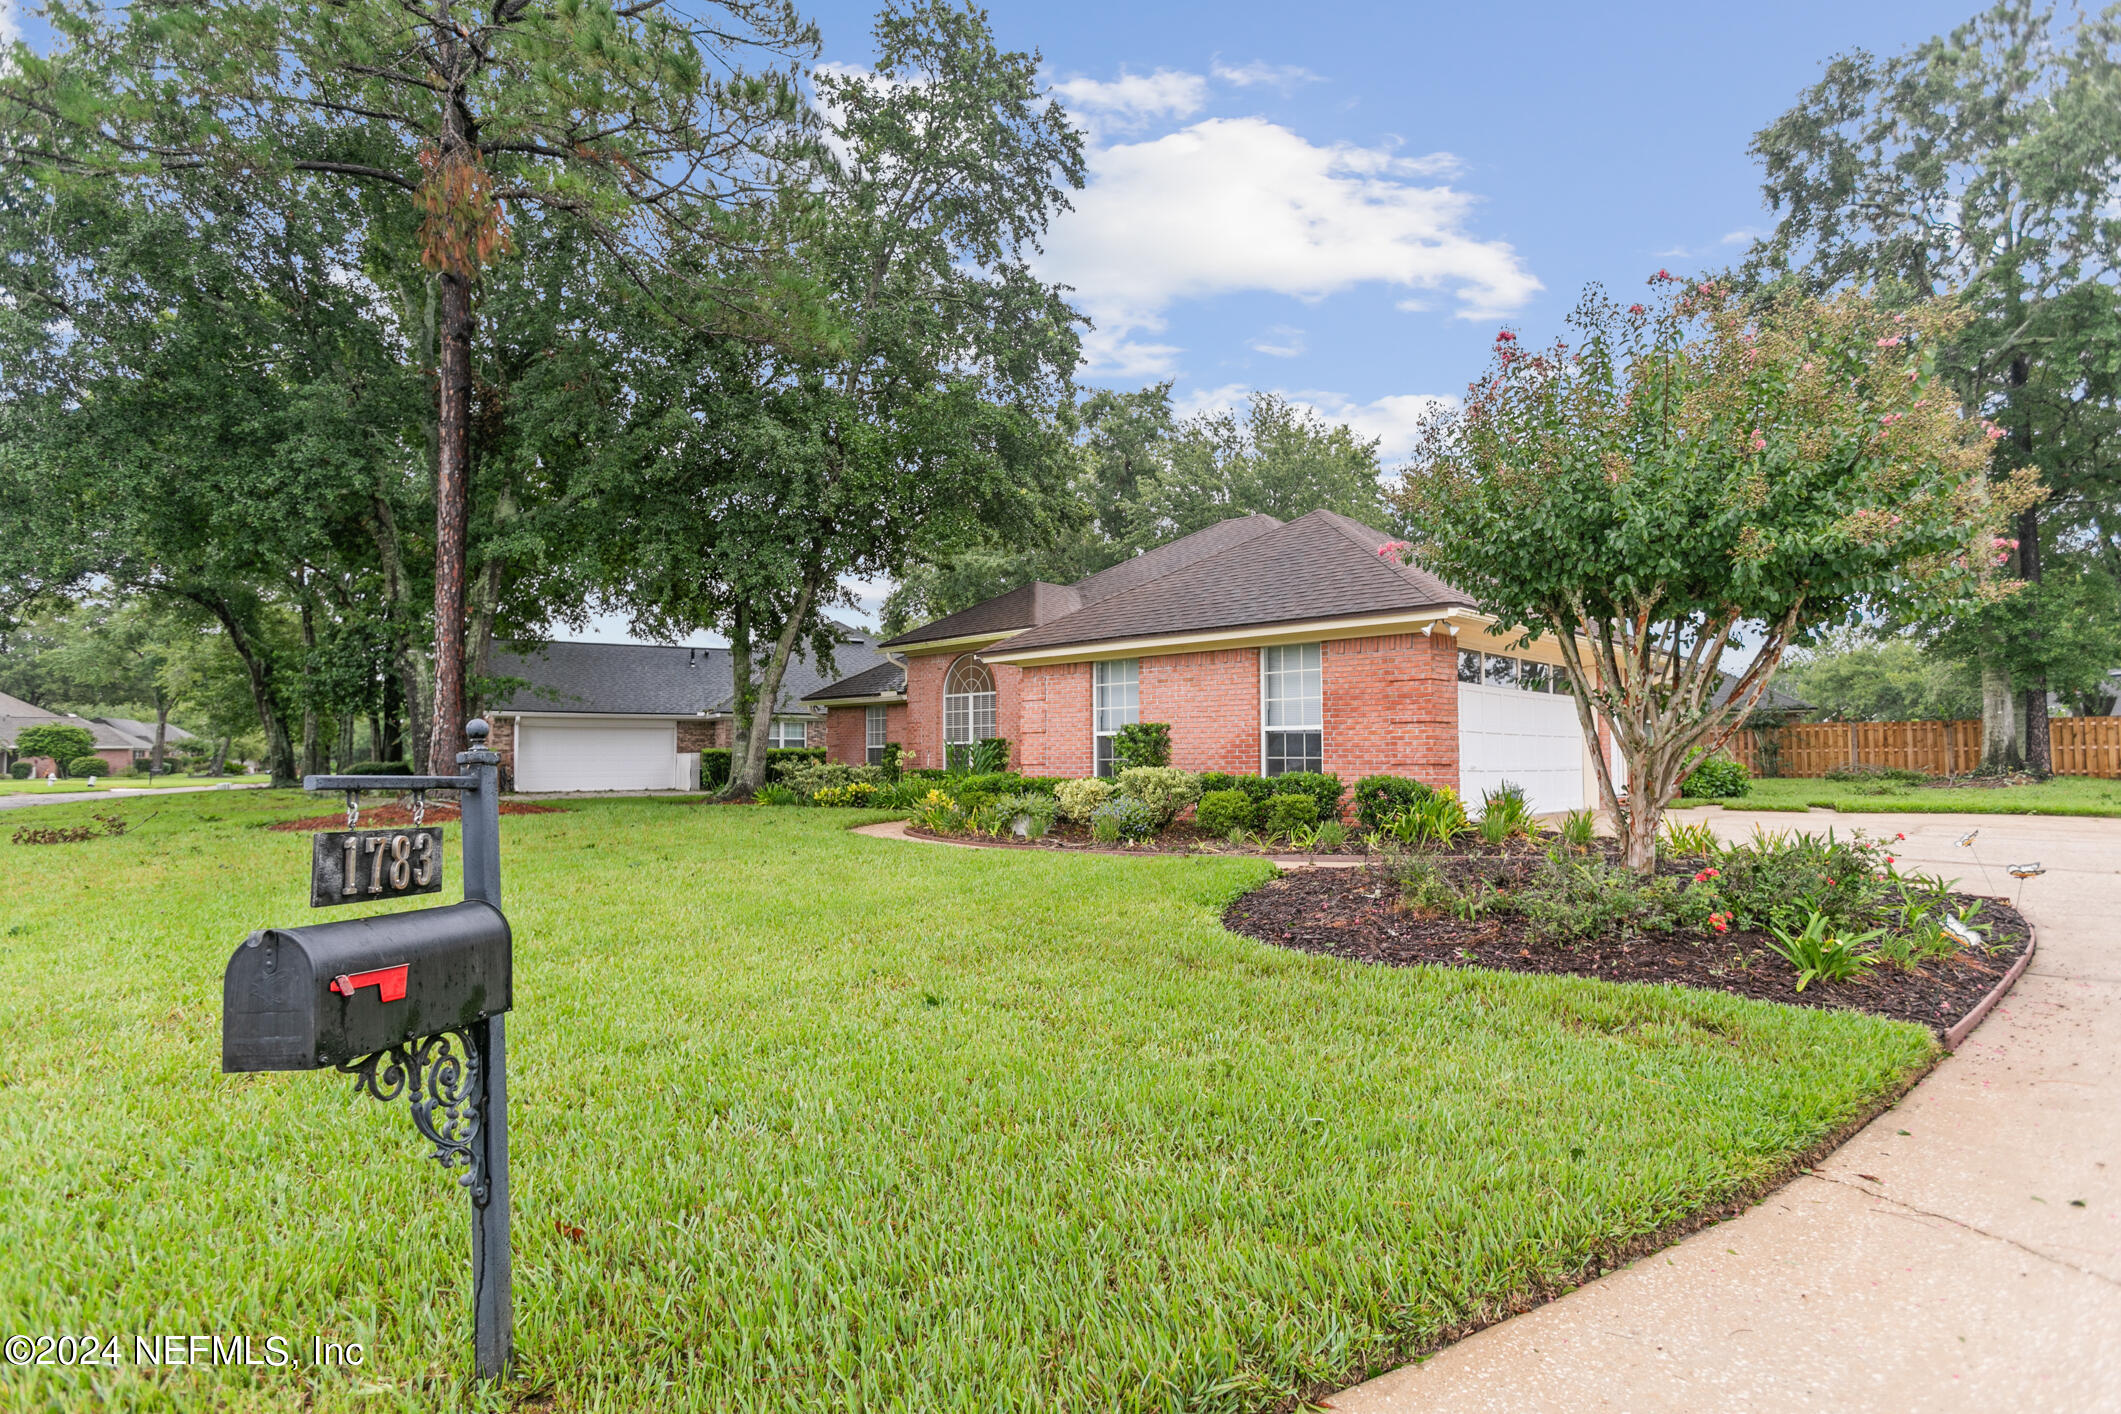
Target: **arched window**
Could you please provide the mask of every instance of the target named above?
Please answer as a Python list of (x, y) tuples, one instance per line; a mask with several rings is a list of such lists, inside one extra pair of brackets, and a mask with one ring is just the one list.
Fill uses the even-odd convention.
[(971, 655), (965, 655), (952, 665), (946, 677), (944, 696), (944, 740), (946, 745), (967, 744), (996, 737), (996, 698), (994, 681), (988, 668)]

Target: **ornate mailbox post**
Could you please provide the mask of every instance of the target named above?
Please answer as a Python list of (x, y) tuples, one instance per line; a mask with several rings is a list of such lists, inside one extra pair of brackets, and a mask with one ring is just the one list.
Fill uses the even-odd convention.
[(488, 726), (475, 718), (465, 729), (473, 748), (455, 758), (463, 772), (451, 777), (311, 776), (304, 789), (348, 792), (348, 830), (318, 835), (313, 851), (312, 907), (440, 891), (442, 832), (418, 824), (408, 831), (358, 831), (357, 792), (386, 782), (423, 800), (426, 790), (457, 789), (462, 805), (464, 902), (409, 913), (253, 933), (231, 957), (224, 979), (223, 1071), (334, 1069), (354, 1075), (357, 1089), (386, 1102), (408, 1095), (415, 1124), (445, 1168), (457, 1169), (471, 1200), (475, 1366), (481, 1379), (504, 1375), (513, 1355), (505, 1068), (505, 1013), (512, 1004), (512, 938), (499, 906), (498, 755), (484, 749)]

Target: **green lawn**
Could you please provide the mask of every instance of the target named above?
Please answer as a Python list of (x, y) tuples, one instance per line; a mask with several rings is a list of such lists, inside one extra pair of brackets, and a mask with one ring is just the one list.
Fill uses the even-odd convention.
[(210, 786), (224, 783), (247, 784), (263, 783), (269, 778), (263, 774), (212, 777), (176, 775), (152, 777), (111, 776), (98, 779), (63, 778), (55, 785), (47, 785), (42, 776), (23, 781), (0, 775), (0, 794), (64, 794), (111, 788), (140, 789)]
[[(1797, 810), (1818, 807), (1854, 812), (1986, 813), (2092, 816), (2121, 816), (2121, 781), (2083, 777), (2056, 777), (2040, 784), (1989, 789), (1872, 785), (1816, 779), (1755, 779), (1747, 796), (1719, 803), (1731, 809)], [(1680, 807), (1699, 803), (1681, 800)]]
[[(76, 846), (0, 846), (10, 887), (0, 957), (0, 1330), (123, 1336), (214, 1333), (363, 1342), (362, 1370), (0, 1371), (0, 1405), (59, 1409), (454, 1410), (525, 1400), (551, 1410), (1254, 1410), (1388, 1366), (1463, 1321), (1566, 1279), (1592, 1257), (1752, 1186), (1916, 1074), (1936, 1053), (1927, 1032), (1878, 1019), (1676, 990), (1451, 970), (1372, 968), (1266, 947), (1218, 927), (1222, 904), (1269, 873), (1257, 860), (968, 851), (849, 836), (852, 813), (607, 800), (503, 821), (508, 908), (516, 930), (517, 1008), (510, 1021), (519, 1372), (502, 1396), (468, 1387), (467, 1202), (419, 1144), (403, 1103), (385, 1110), (335, 1074), (221, 1075), (220, 971), (248, 928), (306, 921), (307, 837), (252, 827), (323, 808), (290, 793), (250, 792), (131, 802), (132, 833)], [(39, 825), (86, 819), (86, 804), (18, 812)]]

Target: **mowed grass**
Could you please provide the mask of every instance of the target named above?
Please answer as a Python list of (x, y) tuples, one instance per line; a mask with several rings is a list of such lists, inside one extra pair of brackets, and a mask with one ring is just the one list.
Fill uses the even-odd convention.
[[(0, 1331), (121, 1337), (125, 1369), (0, 1371), (6, 1408), (554, 1410), (1264, 1410), (1302, 1391), (1353, 1381), (1768, 1176), (1930, 1062), (1927, 1032), (1874, 1018), (1667, 989), (1464, 971), (1368, 967), (1270, 948), (1220, 929), (1220, 908), (1269, 873), (1259, 861), (979, 852), (850, 836), (851, 813), (606, 800), (503, 821), (507, 907), (516, 931), (516, 1009), (509, 1020), (518, 1372), (497, 1392), (468, 1380), (467, 1201), (419, 1142), (403, 1103), (385, 1109), (333, 1073), (222, 1076), (218, 1067), (222, 967), (249, 928), (306, 922), (307, 837), (253, 826), (330, 808), (284, 793), (130, 801), (131, 834), (68, 847), (0, 846), (10, 882), (0, 949)], [(361, 1342), (360, 1369), (131, 1368), (135, 1334)], [(20, 812), (41, 824), (87, 818), (86, 805)]]
[(1746, 796), (1718, 803), (1732, 809), (1800, 810), (1815, 807), (1850, 812), (2045, 814), (2076, 816), (2121, 816), (2121, 781), (2089, 777), (2057, 777), (2037, 784), (1996, 788), (1900, 786), (1799, 778), (1754, 779)]
[(62, 778), (55, 784), (49, 784), (40, 776), (18, 781), (10, 776), (0, 776), (0, 795), (66, 794), (113, 789), (135, 790), (211, 786), (222, 784), (255, 784), (267, 781), (267, 776), (259, 774), (215, 777), (192, 777), (180, 775), (137, 777), (127, 775), (96, 778)]

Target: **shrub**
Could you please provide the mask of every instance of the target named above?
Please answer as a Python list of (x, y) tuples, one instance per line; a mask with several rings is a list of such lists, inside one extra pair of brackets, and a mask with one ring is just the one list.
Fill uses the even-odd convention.
[(1008, 772), (1011, 749), (1009, 739), (996, 737), (969, 743), (952, 743), (945, 747), (946, 768), (953, 774), (985, 775)]
[(1321, 822), (1314, 828), (1312, 846), (1317, 852), (1336, 853), (1341, 849), (1347, 838), (1348, 830), (1342, 822), (1334, 820)]
[(1881, 930), (1871, 930), (1852, 936), (1839, 936), (1833, 919), (1816, 909), (1809, 914), (1802, 930), (1776, 926), (1771, 929), (1773, 941), (1768, 945), (1798, 970), (1795, 991), (1801, 992), (1812, 980), (1839, 981), (1859, 976), (1878, 960), (1876, 951), (1863, 951), (1864, 945), (1879, 937)]
[(1471, 827), (1463, 806), (1455, 791), (1443, 788), (1409, 806), (1389, 827), (1389, 833), (1403, 845), (1447, 847)]
[(1275, 793), (1274, 781), (1260, 775), (1242, 775), (1219, 772), (1207, 772), (1200, 776), (1201, 787), (1204, 794), (1208, 792), (1234, 790), (1242, 792), (1258, 809)]
[(1054, 792), (1061, 817), (1072, 822), (1088, 823), (1097, 807), (1109, 800), (1117, 792), (1112, 780), (1093, 778), (1060, 782)]
[[(1091, 836), (1100, 842), (1137, 841), (1154, 835), (1164, 822), (1150, 805), (1137, 796), (1123, 794), (1112, 797), (1094, 808), (1090, 816)], [(1150, 770), (1171, 768), (1136, 768)]]
[(1357, 819), (1366, 829), (1382, 829), (1412, 804), (1434, 794), (1433, 788), (1422, 782), (1403, 777), (1380, 773), (1366, 777), (1355, 786), (1354, 799)]
[(952, 832), (962, 827), (963, 821), (957, 801), (943, 790), (931, 788), (913, 804), (915, 822), (927, 828), (940, 832)]
[(701, 750), (701, 787), (703, 791), (715, 790), (728, 782), (731, 772), (731, 750), (724, 748), (713, 748)]
[(1158, 830), (1167, 825), (1186, 807), (1198, 799), (1201, 793), (1199, 777), (1193, 773), (1169, 766), (1133, 766), (1121, 770), (1117, 777), (1119, 795), (1139, 801), (1155, 815)]
[(1322, 820), (1339, 819), (1343, 787), (1337, 775), (1326, 773), (1293, 772), (1268, 779), (1273, 796), (1302, 793), (1316, 800), (1316, 818)]
[(809, 798), (814, 805), (836, 807), (856, 807), (879, 803), (876, 798), (890, 787), (867, 781), (854, 781), (840, 785), (828, 785), (815, 790)]
[(17, 735), (13, 748), (19, 756), (27, 758), (48, 757), (61, 772), (68, 770), (73, 761), (92, 754), (95, 742), (92, 733), (85, 728), (61, 722), (45, 722), (22, 728)]
[(821, 747), (806, 747), (802, 748), (771, 748), (767, 749), (764, 777), (768, 783), (780, 782), (784, 773), (791, 765), (809, 762), (824, 762), (827, 758), (826, 749)]
[(407, 776), (415, 774), (410, 764), (402, 761), (358, 761), (345, 766), (342, 774), (356, 775)]
[(881, 766), (887, 780), (896, 782), (901, 776), (903, 761), (903, 746), (897, 742), (887, 742), (883, 750)]
[(1009, 772), (979, 774), (954, 777), (954, 785), (961, 791), (978, 791), (997, 795), (1027, 792), (1035, 792), (1050, 795), (1067, 778), (1053, 777), (1029, 777)]
[(1536, 939), (1571, 942), (1597, 937), (1614, 928), (1625, 929), (1644, 914), (1648, 902), (1634, 872), (1608, 863), (1600, 856), (1571, 854), (1551, 847), (1535, 870), (1517, 892), (1516, 907), (1526, 920), (1528, 932)]
[(778, 781), (806, 799), (814, 798), (820, 791), (862, 783), (873, 788), (882, 783), (882, 768), (864, 765), (856, 766), (834, 761), (790, 761), (782, 766)]
[(1691, 769), (1680, 783), (1679, 796), (1700, 799), (1717, 799), (1742, 797), (1750, 791), (1750, 774), (1742, 762), (1721, 756), (1706, 758)]
[(1307, 793), (1291, 793), (1274, 796), (1269, 802), (1264, 822), (1265, 832), (1272, 837), (1291, 838), (1297, 831), (1311, 828), (1318, 823), (1319, 813), (1316, 797)]
[(1197, 826), (1204, 832), (1220, 837), (1226, 837), (1234, 831), (1245, 831), (1254, 827), (1258, 818), (1258, 806), (1241, 790), (1224, 789), (1204, 793), (1198, 802), (1195, 818)]
[(759, 788), (754, 794), (754, 799), (758, 804), (776, 806), (798, 806), (804, 803), (802, 797), (792, 788), (776, 783), (770, 783)]
[(1137, 723), (1124, 724), (1115, 735), (1113, 753), (1116, 762), (1124, 767), (1161, 767), (1170, 765), (1170, 731), (1168, 723)]
[(25, 761), (18, 761), (8, 768), (12, 778), (18, 780), (27, 780), (32, 773), (32, 767), (30, 763)]
[(1823, 836), (1757, 832), (1748, 842), (1722, 847), (1716, 856), (1720, 889), (1739, 927), (1799, 926), (1811, 911), (1822, 912), (1837, 925), (1847, 925), (1870, 914), (1888, 890), (1884, 847), (1859, 835), (1840, 837), (1831, 829)]
[(1051, 794), (1034, 791), (1027, 791), (999, 798), (993, 803), (1004, 822), (1005, 828), (1025, 838), (1040, 838), (1051, 829), (1058, 812), (1057, 802)]
[(1483, 838), (1492, 843), (1499, 843), (1511, 837), (1529, 837), (1537, 831), (1537, 820), (1521, 786), (1505, 782), (1496, 789), (1483, 793), (1480, 827)]
[(78, 778), (95, 778), (108, 775), (111, 771), (111, 765), (100, 756), (85, 755), (76, 758), (67, 764), (66, 775)]

